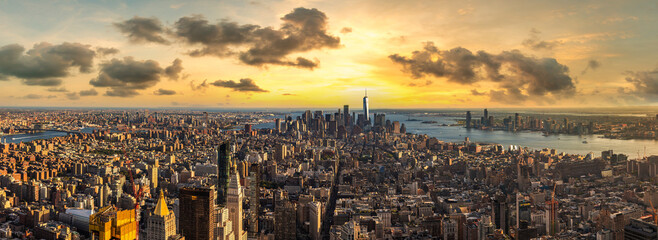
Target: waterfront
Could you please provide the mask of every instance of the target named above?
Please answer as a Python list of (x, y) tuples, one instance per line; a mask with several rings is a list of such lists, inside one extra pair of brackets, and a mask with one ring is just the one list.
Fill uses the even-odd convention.
[[(599, 135), (567, 135), (563, 134), (545, 135), (540, 132), (525, 131), (517, 132), (467, 129), (462, 126), (449, 126), (452, 124), (456, 124), (459, 117), (453, 116), (440, 116), (436, 115), (428, 116), (423, 116), (416, 113), (400, 114), (394, 114), (386, 113), (386, 120), (397, 121), (405, 124), (408, 133), (419, 134), (424, 134), (448, 142), (463, 142), (467, 136), (471, 142), (499, 144), (507, 148), (512, 145), (534, 149), (555, 149), (559, 152), (563, 152), (573, 154), (584, 154), (593, 153), (593, 156), (600, 156), (602, 151), (612, 150), (616, 153), (622, 153), (628, 155), (632, 159), (636, 158), (645, 154), (645, 150), (647, 156), (654, 155), (658, 155), (658, 141), (650, 140), (630, 140), (612, 139), (604, 138)], [(268, 128), (274, 128), (273, 122), (259, 124), (254, 126), (255, 129)], [(302, 114), (299, 112), (293, 112), (289, 114), (294, 118)], [(436, 121), (436, 123), (421, 123), (424, 121)]]

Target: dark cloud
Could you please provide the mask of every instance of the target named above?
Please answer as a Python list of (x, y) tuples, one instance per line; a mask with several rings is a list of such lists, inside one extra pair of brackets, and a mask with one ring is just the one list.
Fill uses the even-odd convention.
[(96, 53), (100, 56), (104, 56), (113, 55), (119, 53), (119, 50), (115, 48), (111, 48), (97, 47), (96, 49)]
[(23, 82), (23, 84), (30, 86), (58, 86), (62, 84), (62, 80), (60, 79), (24, 79)]
[(179, 75), (182, 71), (183, 69), (182, 64), (182, 60), (181, 60), (177, 58), (172, 63), (172, 65), (165, 68), (164, 72), (167, 77), (172, 80), (177, 80), (179, 79)]
[(194, 81), (190, 81), (190, 86), (193, 91), (204, 91), (209, 87), (209, 83), (208, 85), (207, 80), (204, 80), (201, 84), (197, 85), (194, 84)]
[(581, 72), (581, 75), (584, 75), (586, 73), (590, 70), (594, 70), (598, 69), (601, 65), (602, 64), (598, 61), (593, 59), (591, 60), (589, 60), (587, 65), (585, 69)]
[[(340, 48), (340, 38), (327, 34), (327, 16), (317, 9), (297, 8), (280, 19), (284, 22), (278, 29), (250, 24), (241, 24), (225, 20), (215, 23), (211, 23), (200, 15), (183, 17), (175, 22), (171, 31), (171, 35), (188, 45), (200, 47), (189, 52), (190, 56), (203, 56), (210, 55), (220, 57), (237, 57), (243, 63), (254, 66), (277, 65), (289, 66), (312, 69), (318, 66), (318, 61), (313, 61), (303, 57), (290, 57), (291, 54), (300, 53), (326, 48)], [(162, 35), (168, 32), (158, 19), (135, 17), (127, 21), (115, 24), (120, 31), (128, 36), (132, 42), (154, 42), (167, 44), (168, 42)]]
[(79, 94), (75, 92), (70, 92), (72, 93), (67, 93), (66, 96), (69, 100), (76, 100), (80, 99), (80, 98)]
[(471, 94), (475, 96), (479, 96), (486, 95), (486, 92), (480, 92), (475, 89), (472, 89), (471, 92)]
[(626, 72), (626, 81), (632, 84), (634, 88), (628, 89), (620, 89), (620, 92), (627, 94), (633, 94), (644, 99), (644, 100), (653, 102), (658, 100), (658, 68), (651, 71), (635, 71), (637, 72), (630, 71)]
[(94, 96), (98, 95), (98, 92), (94, 89), (93, 88), (88, 90), (83, 90), (79, 92), (79, 95), (82, 96)]
[(541, 32), (536, 29), (533, 28), (530, 32), (530, 37), (522, 42), (523, 46), (524, 46), (533, 50), (551, 50), (560, 44), (562, 43), (558, 41), (549, 41), (541, 40), (539, 36)]
[(131, 57), (127, 57), (122, 60), (118, 59), (113, 59), (100, 65), (101, 67), (99, 75), (95, 78), (90, 80), (90, 84), (96, 87), (108, 87), (112, 89), (106, 92), (106, 96), (130, 97), (140, 94), (135, 90), (143, 90), (154, 86), (159, 82), (161, 77), (164, 73), (164, 69), (161, 68), (158, 63), (152, 60), (137, 61)]
[(25, 99), (40, 99), (44, 98), (44, 96), (36, 94), (28, 94), (23, 97)]
[(177, 92), (173, 90), (169, 90), (160, 88), (160, 89), (157, 90), (152, 94), (157, 95), (175, 95), (176, 93)]
[(243, 78), (245, 79), (240, 79), (238, 83), (232, 80), (218, 80), (209, 84), (219, 87), (229, 88), (235, 90), (233, 91), (248, 92), (269, 92), (269, 91), (262, 89), (258, 86), (256, 84), (253, 80), (248, 78)]
[(116, 89), (111, 89), (107, 91), (106, 90), (105, 96), (118, 97), (133, 97), (138, 95), (140, 94), (136, 91), (132, 89), (127, 89), (120, 88)]
[(414, 51), (411, 57), (407, 57), (396, 54), (388, 56), (392, 61), (403, 66), (405, 71), (410, 73), (415, 79), (427, 76), (438, 77), (445, 77), (449, 81), (465, 85), (469, 85), (482, 81), (496, 82), (504, 91), (490, 92), (492, 100), (497, 101), (504, 94), (518, 101), (524, 101), (532, 97), (544, 97), (571, 96), (575, 91), (575, 85), (573, 79), (568, 75), (569, 71), (568, 67), (559, 63), (554, 58), (537, 58), (526, 56), (517, 50), (505, 51), (499, 54), (492, 54), (482, 51), (474, 53), (464, 48), (459, 47), (444, 51), (437, 49), (432, 42), (427, 42), (422, 50)]
[(342, 28), (340, 32), (343, 34), (351, 33), (352, 32), (352, 28), (348, 27), (343, 27), (345, 28)]
[(148, 42), (152, 42), (164, 44), (168, 44), (169, 42), (162, 35), (167, 31), (159, 19), (155, 18), (147, 18), (135, 16), (135, 17), (125, 21), (117, 23), (114, 23), (114, 26), (122, 33), (127, 36), (130, 41), (139, 43)]
[(285, 96), (296, 96), (296, 94), (288, 93), (285, 93), (281, 95)]
[[(45, 42), (34, 45), (32, 49), (25, 51), (25, 48), (17, 44), (6, 45), (0, 48), (0, 76), (11, 76), (23, 79), (50, 79), (69, 76), (71, 68), (77, 68), (81, 72), (86, 73), (90, 72), (93, 66), (93, 60), (96, 54), (88, 45), (84, 45), (77, 43), (63, 43), (59, 45), (54, 45)], [(37, 80), (25, 83), (29, 85), (39, 85), (44, 86)], [(53, 80), (47, 81), (42, 83), (54, 84)], [(49, 87), (54, 85), (45, 85)]]
[(55, 87), (51, 88), (48, 88), (47, 91), (52, 92), (68, 92), (68, 90), (67, 89), (63, 87), (59, 88), (54, 88)]

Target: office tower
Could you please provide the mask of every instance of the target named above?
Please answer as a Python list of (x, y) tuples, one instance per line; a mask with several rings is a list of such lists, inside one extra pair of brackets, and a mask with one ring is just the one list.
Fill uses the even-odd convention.
[(188, 240), (207, 240), (215, 238), (216, 219), (215, 218), (215, 192), (214, 185), (210, 187), (184, 187), (179, 190), (180, 210), (181, 214), (179, 222), (180, 224), (180, 233)]
[(344, 105), (343, 108), (343, 115), (344, 125), (346, 126), (350, 126), (350, 120), (349, 105)]
[(284, 160), (287, 154), (287, 148), (285, 144), (278, 144), (275, 149), (275, 159), (276, 161), (280, 161)]
[(238, 173), (232, 173), (228, 191), (227, 205), (229, 210), (229, 219), (231, 220), (234, 234), (236, 239), (242, 239), (245, 237), (243, 229), (243, 212), (242, 203), (244, 195), (242, 187), (240, 185), (240, 178)]
[(217, 180), (217, 184), (216, 188), (217, 192), (217, 204), (222, 205), (226, 204), (226, 195), (228, 190), (230, 169), (232, 164), (231, 161), (231, 155), (229, 143), (225, 142), (219, 146), (218, 150), (217, 169), (218, 167)]
[(114, 239), (127, 240), (132, 240), (137, 238), (137, 223), (135, 217), (135, 210), (133, 209), (118, 211), (115, 206), (107, 206), (102, 208), (96, 213), (89, 216), (89, 230), (91, 233), (93, 239), (104, 240)]
[(624, 239), (641, 240), (658, 239), (658, 225), (648, 222), (642, 221), (638, 219), (631, 219), (630, 224), (624, 227)]
[(516, 222), (517, 228), (521, 228), (521, 222), (525, 221), (526, 223), (530, 223), (531, 221), (531, 203), (528, 201), (522, 196), (517, 196), (516, 207)]
[(489, 118), (488, 110), (486, 109), (484, 109), (484, 114), (483, 119), (485, 120), (481, 123), (486, 126), (487, 124), (488, 126), (488, 122), (487, 122)]
[(368, 124), (370, 123), (369, 112), (368, 98), (367, 93), (367, 89), (363, 98), (363, 103), (364, 119), (367, 123)]
[(467, 111), (466, 114), (466, 123), (465, 123), (467, 128), (471, 128), (472, 127), (471, 123), (472, 119), (472, 116), (470, 111)]
[(497, 229), (501, 229), (504, 233), (508, 234), (509, 230), (510, 219), (510, 215), (508, 209), (507, 199), (505, 195), (501, 194), (497, 194), (494, 198), (492, 205), (494, 217), (494, 224)]
[(322, 209), (322, 205), (320, 202), (314, 201), (309, 203), (309, 212), (310, 224), (310, 228), (309, 232), (312, 240), (319, 240), (321, 239), (320, 230), (321, 225)]
[(250, 205), (249, 203), (250, 208), (248, 220), (248, 231), (251, 236), (257, 236), (259, 231), (259, 227), (258, 223), (259, 219), (260, 199), (260, 189), (259, 184), (261, 180), (260, 171), (260, 165), (254, 162), (249, 169), (249, 192), (248, 196)]
[(295, 205), (286, 198), (282, 197), (282, 194), (278, 194), (277, 199), (275, 203), (275, 227), (274, 231), (275, 235), (275, 240), (296, 239), (296, 210)]
[(549, 201), (546, 201), (546, 212), (547, 218), (546, 230), (549, 235), (553, 236), (557, 233), (559, 232), (559, 225), (557, 213), (558, 211), (558, 202), (553, 199)]
[(229, 208), (220, 206), (215, 206), (215, 218), (217, 225), (215, 232), (216, 238), (218, 240), (234, 240), (235, 238), (233, 231), (232, 221), (230, 221), (229, 212)]
[(151, 189), (155, 190), (158, 186), (158, 175), (159, 165), (159, 161), (157, 158), (154, 160), (154, 164), (149, 168), (149, 177), (150, 185)]
[(485, 215), (483, 216), (482, 216), (481, 220), (478, 225), (478, 230), (479, 234), (478, 235), (478, 239), (487, 239), (487, 236), (493, 234), (495, 229), (494, 225), (491, 221), (491, 216)]
[(276, 120), (275, 118), (275, 128), (276, 132), (281, 132), (281, 121), (278, 117)]
[(253, 130), (252, 129), (252, 125), (250, 124), (245, 124), (245, 126), (244, 130), (246, 134), (250, 134)]
[(176, 235), (176, 223), (174, 213), (169, 211), (165, 200), (164, 195), (162, 190), (160, 190), (160, 196), (157, 202), (155, 209), (149, 217), (147, 224), (147, 234), (146, 236), (147, 240), (153, 240), (168, 239), (172, 236)]

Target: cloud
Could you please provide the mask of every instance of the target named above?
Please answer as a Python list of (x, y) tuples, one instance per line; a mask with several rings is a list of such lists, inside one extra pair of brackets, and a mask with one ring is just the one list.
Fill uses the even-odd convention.
[(326, 48), (340, 48), (340, 38), (327, 33), (327, 16), (317, 9), (297, 8), (280, 19), (284, 22), (278, 29), (251, 24), (241, 24), (225, 20), (213, 24), (200, 15), (182, 17), (175, 22), (171, 30), (165, 29), (158, 19), (134, 17), (130, 20), (115, 24), (122, 33), (126, 34), (132, 42), (144, 42), (169, 43), (161, 36), (170, 32), (173, 37), (187, 45), (196, 48), (187, 53), (192, 56), (237, 57), (242, 63), (254, 66), (277, 65), (289, 66), (312, 69), (318, 66), (319, 60), (312, 61), (307, 58), (298, 56), (289, 57), (293, 54)]
[(172, 65), (165, 68), (165, 74), (169, 79), (173, 80), (177, 80), (179, 79), (179, 75), (182, 71), (183, 69), (182, 64), (182, 60), (181, 60), (177, 58), (172, 62)]
[(131, 97), (140, 94), (135, 90), (143, 90), (155, 86), (160, 80), (165, 71), (160, 67), (158, 63), (152, 60), (137, 61), (131, 57), (127, 57), (123, 59), (113, 59), (100, 65), (101, 68), (98, 76), (90, 81), (90, 84), (95, 87), (108, 87), (112, 89), (106, 92), (106, 96)]
[(80, 97), (90, 96), (94, 96), (98, 95), (98, 92), (94, 89), (93, 88), (88, 90), (83, 90), (79, 92), (75, 92), (67, 93), (66, 96), (69, 100), (76, 100), (80, 99)]
[(27, 99), (40, 99), (44, 97), (42, 95), (34, 94), (29, 94), (27, 95), (26, 95), (22, 98)]
[(61, 84), (61, 80), (53, 80), (51, 79), (69, 76), (71, 68), (76, 68), (81, 72), (88, 73), (92, 70), (93, 64), (93, 60), (96, 54), (88, 45), (84, 45), (77, 43), (64, 43), (57, 45), (44, 42), (34, 45), (32, 49), (28, 50), (17, 44), (11, 44), (0, 47), (0, 76), (11, 76), (27, 80), (24, 83), (28, 85), (47, 86), (52, 86), (57, 81)]
[(167, 31), (164, 26), (159, 19), (155, 18), (147, 18), (135, 16), (135, 17), (125, 21), (117, 23), (114, 23), (114, 26), (122, 33), (127, 36), (130, 41), (137, 43), (153, 42), (163, 44), (170, 44), (162, 35)]
[(262, 89), (256, 85), (256, 83), (251, 79), (247, 78), (239, 79), (239, 83), (232, 80), (218, 80), (209, 84), (219, 87), (229, 88), (235, 90), (233, 91), (248, 92), (269, 92), (269, 91)]
[(133, 97), (138, 95), (140, 94), (136, 91), (132, 89), (127, 89), (120, 88), (116, 89), (111, 89), (107, 91), (106, 90), (105, 96), (118, 97)]
[(93, 88), (88, 90), (83, 90), (79, 92), (79, 95), (82, 96), (94, 96), (98, 95), (98, 92), (94, 89)]
[(633, 88), (627, 89), (619, 89), (624, 94), (632, 94), (642, 98), (647, 101), (654, 102), (658, 99), (658, 68), (651, 71), (626, 71), (626, 81), (632, 84)]
[(68, 92), (68, 90), (67, 89), (63, 87), (59, 88), (57, 88), (51, 87), (53, 88), (48, 88), (47, 91), (50, 92)]
[(344, 34), (351, 33), (353, 31), (352, 28), (348, 27), (343, 27), (340, 32), (340, 33)]
[(471, 92), (472, 95), (477, 96), (481, 96), (486, 95), (486, 92), (480, 92), (475, 89), (472, 89)]
[(119, 53), (119, 50), (115, 48), (109, 48), (101, 47), (97, 47), (96, 49), (96, 53), (100, 56), (104, 56), (113, 55)]
[(169, 90), (160, 88), (160, 89), (157, 90), (152, 94), (157, 95), (175, 95), (176, 93), (177, 92), (173, 90)]
[(467, 49), (459, 47), (444, 51), (436, 48), (432, 42), (427, 42), (422, 50), (414, 51), (411, 57), (407, 57), (396, 54), (388, 56), (392, 61), (403, 66), (404, 71), (409, 72), (415, 79), (427, 76), (436, 77), (445, 77), (448, 81), (466, 85), (470, 85), (482, 81), (494, 82), (505, 91), (489, 92), (490, 96), (495, 102), (503, 93), (519, 101), (524, 101), (532, 97), (567, 97), (575, 93), (575, 85), (573, 79), (568, 75), (569, 71), (568, 67), (559, 63), (554, 58), (538, 58), (526, 56), (517, 50), (504, 51), (499, 54), (493, 54), (482, 51), (474, 53)]
[(541, 32), (536, 29), (532, 28), (530, 32), (530, 37), (522, 42), (522, 45), (533, 50), (551, 50), (557, 46), (562, 43), (559, 41), (549, 41), (541, 40), (539, 36)]
[(281, 95), (285, 96), (296, 96), (296, 94), (288, 93), (285, 93)]
[(209, 87), (209, 83), (208, 85), (207, 80), (204, 80), (201, 84), (197, 85), (194, 84), (194, 81), (190, 81), (190, 86), (193, 91), (204, 91)]
[(58, 97), (54, 95), (42, 96), (44, 95), (34, 94), (28, 94), (24, 96), (21, 98), (26, 99), (41, 99), (45, 98), (50, 99)]
[(601, 63), (599, 61), (592, 59), (593, 60), (589, 60), (587, 65), (585, 69), (581, 72), (581, 75), (583, 75), (589, 70), (595, 70), (600, 67)]
[(60, 79), (24, 79), (23, 82), (23, 84), (30, 86), (58, 86), (62, 84), (62, 80)]
[(79, 94), (75, 92), (70, 92), (72, 93), (67, 93), (66, 96), (69, 100), (76, 100), (80, 99), (80, 98)]

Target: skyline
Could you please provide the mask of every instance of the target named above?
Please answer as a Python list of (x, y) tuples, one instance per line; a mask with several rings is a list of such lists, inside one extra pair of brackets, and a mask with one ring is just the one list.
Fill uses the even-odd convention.
[(531, 3), (511, 1), (496, 6), (477, 1), (462, 3), (418, 1), (410, 3), (363, 1), (337, 3), (316, 1), (221, 2), (197, 1), (191, 3), (143, 1), (133, 3), (73, 2), (48, 3), (0, 1), (0, 82), (5, 90), (0, 96), (4, 106), (77, 107), (196, 108), (335, 108), (347, 103), (356, 106), (364, 88), (370, 89), (371, 109), (394, 108), (461, 108), (654, 106), (658, 95), (658, 61), (653, 58), (658, 52), (655, 42), (658, 26), (654, 26), (657, 3), (648, 1), (625, 2)]

